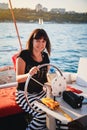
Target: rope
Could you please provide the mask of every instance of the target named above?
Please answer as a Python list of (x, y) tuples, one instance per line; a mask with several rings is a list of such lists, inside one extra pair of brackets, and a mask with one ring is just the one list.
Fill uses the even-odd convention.
[(19, 42), (20, 47), (20, 51), (22, 51), (22, 46), (19, 34), (17, 26), (16, 21), (13, 10), (11, 2), (11, 0), (9, 0), (10, 8), (10, 9), (12, 16), (14, 22), (17, 35)]

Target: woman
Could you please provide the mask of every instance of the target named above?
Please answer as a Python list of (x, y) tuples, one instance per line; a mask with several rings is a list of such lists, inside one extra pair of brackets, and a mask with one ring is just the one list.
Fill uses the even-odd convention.
[[(18, 83), (18, 85), (16, 95), (16, 100), (19, 106), (23, 109), (30, 114), (32, 114), (32, 118), (33, 117), (31, 121), (28, 125), (28, 126), (27, 130), (41, 130), (45, 129), (46, 125), (46, 113), (41, 113), (37, 111), (34, 110), (34, 109), (38, 110), (40, 109), (33, 105), (33, 109), (30, 107), (29, 106), (27, 102), (23, 93), (26, 80), (28, 76), (29, 75), (30, 75), (35, 79), (41, 83), (44, 84), (46, 81), (47, 83), (47, 77), (46, 75), (48, 71), (48, 67), (46, 66), (43, 67), (39, 69), (38, 66), (39, 65), (51, 62), (49, 60), (50, 50), (51, 52), (51, 46), (49, 38), (45, 30), (41, 29), (35, 29), (32, 33), (26, 45), (26, 50), (23, 50), (19, 55), (16, 62), (16, 79)], [(30, 80), (28, 86), (28, 99), (30, 104), (34, 102), (37, 98), (38, 99), (45, 97), (46, 95), (45, 91), (43, 91), (43, 87), (42, 86), (31, 79)]]

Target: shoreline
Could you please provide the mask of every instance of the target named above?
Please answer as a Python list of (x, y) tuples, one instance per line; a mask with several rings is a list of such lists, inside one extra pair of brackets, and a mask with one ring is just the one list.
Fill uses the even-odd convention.
[[(65, 21), (61, 22), (51, 21), (44, 21), (43, 24), (87, 24), (87, 22), (69, 22), (71, 21), (67, 22)], [(24, 21), (17, 21), (17, 23), (21, 23), (32, 24), (37, 24), (35, 23), (40, 24), (38, 22), (34, 22)], [(5, 20), (6, 21), (0, 21), (0, 23), (13, 23), (13, 21), (9, 21)]]

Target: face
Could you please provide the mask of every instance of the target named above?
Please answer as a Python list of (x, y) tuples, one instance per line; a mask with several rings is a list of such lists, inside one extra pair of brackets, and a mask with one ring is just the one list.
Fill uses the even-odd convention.
[(33, 49), (37, 51), (41, 52), (45, 49), (46, 45), (46, 39), (45, 41), (42, 37), (41, 39), (34, 39), (33, 42)]

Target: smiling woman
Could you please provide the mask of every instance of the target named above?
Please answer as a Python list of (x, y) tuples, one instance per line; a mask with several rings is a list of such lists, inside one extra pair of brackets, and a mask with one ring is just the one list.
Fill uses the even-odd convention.
[[(38, 29), (34, 29), (34, 30), (31, 34), (28, 40), (26, 45), (26, 49), (22, 51), (21, 52), (19, 55), (17, 59), (16, 66), (16, 80), (18, 83), (16, 97), (16, 101), (19, 106), (26, 112), (27, 112), (33, 116), (32, 121), (28, 124), (27, 129), (28, 130), (32, 129), (33, 130), (37, 130), (38, 127), (38, 130), (44, 129), (46, 126), (46, 115), (43, 111), (40, 113), (36, 111), (39, 110), (38, 106), (37, 109), (34, 104), (32, 109), (28, 104), (26, 100), (26, 98), (23, 93), (25, 85), (26, 80), (29, 75), (31, 76), (39, 82), (43, 84), (46, 82), (47, 82), (47, 77), (48, 67), (46, 66), (41, 69), (40, 70), (38, 66), (44, 64), (44, 63), (48, 63), (50, 62), (49, 57), (51, 49), (51, 46), (49, 38), (45, 30), (37, 28)], [(46, 96), (46, 92), (44, 91), (43, 90), (43, 86), (42, 86), (31, 79), (28, 85), (28, 99), (30, 104), (31, 104), (37, 99), (39, 99)], [(34, 110), (35, 108), (36, 110), (35, 112)]]

